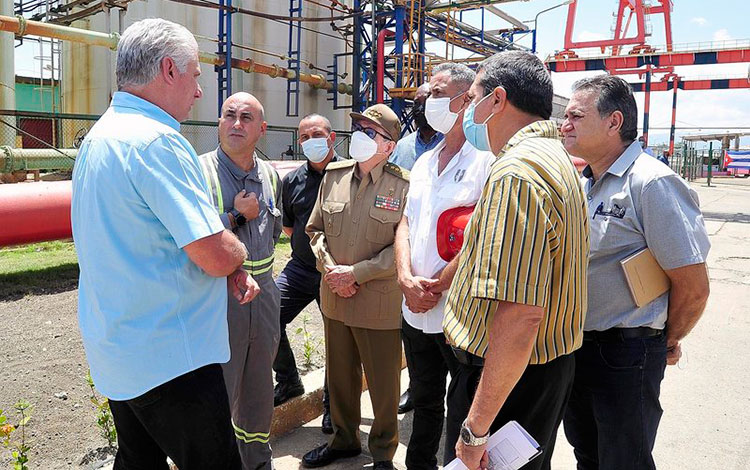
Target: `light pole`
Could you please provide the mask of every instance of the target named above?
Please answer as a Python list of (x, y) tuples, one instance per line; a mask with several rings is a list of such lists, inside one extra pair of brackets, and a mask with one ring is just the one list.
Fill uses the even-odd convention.
[(537, 13), (533, 21), (534, 25), (532, 32), (532, 47), (531, 49), (535, 54), (536, 50), (537, 25), (538, 18), (541, 14), (555, 9), (564, 6), (572, 4), (576, 0), (566, 0), (565, 2), (558, 4), (543, 10)]

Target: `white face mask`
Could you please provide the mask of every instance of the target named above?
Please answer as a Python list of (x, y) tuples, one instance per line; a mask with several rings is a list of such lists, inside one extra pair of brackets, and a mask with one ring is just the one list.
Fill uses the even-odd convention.
[(327, 138), (310, 138), (302, 143), (303, 152), (309, 161), (315, 163), (319, 163), (324, 160), (330, 151)]
[(443, 134), (447, 134), (453, 127), (458, 117), (458, 113), (450, 112), (450, 105), (453, 99), (463, 96), (464, 92), (452, 98), (448, 97), (437, 98), (429, 97), (425, 103), (425, 116), (429, 125), (437, 131)]
[(361, 131), (355, 131), (352, 135), (349, 149), (349, 153), (352, 158), (358, 162), (364, 162), (370, 159), (377, 153), (378, 145), (376, 142)]

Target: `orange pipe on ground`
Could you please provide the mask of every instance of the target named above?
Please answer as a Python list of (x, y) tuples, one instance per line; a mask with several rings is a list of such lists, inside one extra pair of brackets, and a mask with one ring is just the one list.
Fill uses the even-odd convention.
[(8, 184), (0, 184), (0, 246), (13, 245), (69, 238), (72, 236), (70, 216), (72, 189), (71, 181), (59, 181), (57, 182), (43, 182)]

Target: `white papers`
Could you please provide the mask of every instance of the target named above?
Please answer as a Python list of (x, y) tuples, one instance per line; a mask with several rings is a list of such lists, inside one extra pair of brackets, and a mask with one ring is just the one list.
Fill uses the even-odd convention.
[[(517, 470), (534, 458), (542, 453), (540, 446), (526, 431), (522, 426), (515, 421), (510, 421), (496, 432), (489, 437), (487, 448), (489, 459), (488, 470)], [(444, 470), (468, 470), (461, 460), (457, 458), (444, 467)]]

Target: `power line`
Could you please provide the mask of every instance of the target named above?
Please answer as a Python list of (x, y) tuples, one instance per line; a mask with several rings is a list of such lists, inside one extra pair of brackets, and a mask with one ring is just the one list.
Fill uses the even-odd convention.
[(295, 22), (316, 22), (341, 21), (353, 18), (364, 14), (364, 12), (355, 12), (348, 14), (338, 16), (322, 17), (289, 17), (250, 10), (238, 7), (230, 6), (225, 6), (206, 0), (169, 0), (173, 2), (196, 6), (205, 7), (216, 9), (222, 9), (234, 13), (238, 13), (262, 18), (271, 20)]

